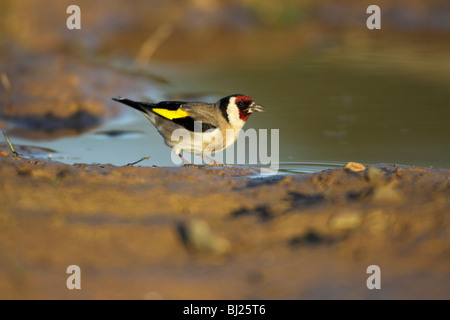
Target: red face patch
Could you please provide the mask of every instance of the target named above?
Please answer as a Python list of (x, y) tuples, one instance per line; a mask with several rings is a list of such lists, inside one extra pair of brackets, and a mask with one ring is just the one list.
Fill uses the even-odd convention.
[(252, 101), (253, 100), (249, 97), (244, 95), (242, 95), (235, 98), (235, 103), (238, 103), (240, 101), (251, 103)]
[(251, 114), (252, 113), (247, 113), (246, 111), (239, 109), (239, 118), (244, 121), (248, 121), (247, 120)]
[(252, 103), (252, 99), (249, 97), (245, 95), (240, 95), (235, 97), (235, 101), (234, 102), (238, 107), (239, 114), (239, 118), (243, 121), (247, 121), (247, 120), (251, 113), (247, 112), (246, 110), (251, 103)]

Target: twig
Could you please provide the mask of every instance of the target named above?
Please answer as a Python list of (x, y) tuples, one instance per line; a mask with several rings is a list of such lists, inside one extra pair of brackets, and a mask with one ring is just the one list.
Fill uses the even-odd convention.
[(172, 34), (173, 30), (173, 24), (169, 22), (160, 25), (157, 29), (142, 45), (135, 60), (136, 63), (141, 67), (145, 67), (149, 62), (151, 57), (154, 53), (167, 38)]
[(144, 157), (137, 161), (135, 162), (129, 163), (125, 166), (132, 166), (144, 160), (146, 160), (150, 158), (150, 156), (145, 156), (147, 157)]
[(2, 132), (9, 145), (12, 152), (15, 157), (18, 157), (19, 155), (14, 149), (14, 148), (11, 143), (7, 135), (3, 130)]
[(0, 75), (0, 81), (7, 92), (10, 91), (11, 87), (11, 85), (8, 77), (6, 73), (4, 72), (3, 71)]

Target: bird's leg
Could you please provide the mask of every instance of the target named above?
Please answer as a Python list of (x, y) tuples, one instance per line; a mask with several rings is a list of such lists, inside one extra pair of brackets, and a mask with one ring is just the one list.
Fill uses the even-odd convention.
[(217, 162), (211, 158), (207, 157), (206, 155), (202, 154), (202, 157), (206, 160), (210, 162), (210, 163), (206, 165), (209, 165), (213, 166), (217, 165)]
[(177, 155), (180, 157), (184, 164), (184, 166), (191, 167), (199, 167), (196, 165), (192, 164), (184, 158), (181, 154), (181, 153)]
[(181, 154), (178, 154), (178, 155), (181, 159), (183, 161), (184, 165), (190, 165), (191, 163), (186, 160)]

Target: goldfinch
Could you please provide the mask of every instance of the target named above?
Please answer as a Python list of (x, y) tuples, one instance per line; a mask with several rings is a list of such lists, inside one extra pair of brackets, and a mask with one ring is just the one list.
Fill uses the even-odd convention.
[[(153, 123), (164, 139), (166, 144), (173, 149), (173, 152), (181, 158), (185, 165), (191, 165), (181, 154), (183, 151), (198, 155), (210, 161), (210, 165), (218, 165), (215, 161), (205, 155), (205, 150), (216, 152), (224, 149), (233, 144), (236, 140), (240, 131), (250, 116), (254, 112), (263, 112), (264, 108), (260, 105), (255, 103), (250, 97), (240, 94), (234, 94), (223, 98), (215, 103), (192, 102), (176, 101), (163, 101), (153, 104), (154, 103), (139, 102), (123, 98), (112, 98), (117, 101), (140, 111)], [(190, 135), (189, 139), (184, 139), (180, 143), (179, 139), (173, 139), (172, 135), (176, 129), (183, 129)], [(234, 134), (229, 135), (231, 129)]]

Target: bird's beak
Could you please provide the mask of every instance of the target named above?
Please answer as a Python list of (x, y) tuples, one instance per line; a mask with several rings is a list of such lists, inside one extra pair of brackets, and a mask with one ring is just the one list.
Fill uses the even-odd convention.
[(248, 108), (245, 110), (249, 113), (256, 112), (265, 112), (265, 110), (263, 106), (255, 103), (256, 102), (252, 102)]

